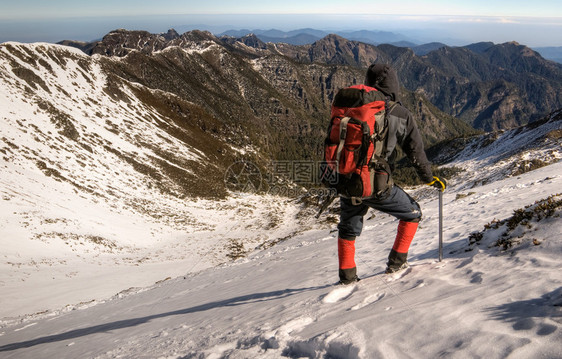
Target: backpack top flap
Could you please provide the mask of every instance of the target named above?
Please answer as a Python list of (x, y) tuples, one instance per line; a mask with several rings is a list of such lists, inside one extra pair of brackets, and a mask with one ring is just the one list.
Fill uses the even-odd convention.
[(385, 109), (385, 95), (381, 92), (372, 87), (364, 85), (356, 85), (345, 88), (338, 91), (334, 99), (331, 110), (331, 117), (351, 117), (368, 123), (372, 135), (374, 127), (375, 115)]

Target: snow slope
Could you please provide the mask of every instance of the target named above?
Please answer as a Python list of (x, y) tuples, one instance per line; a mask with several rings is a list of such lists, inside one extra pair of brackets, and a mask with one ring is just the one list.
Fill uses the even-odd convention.
[[(191, 127), (180, 127), (137, 96), (151, 91), (137, 84), (111, 78), (102, 65), (99, 57), (90, 57), (75, 48), (39, 43), (32, 44), (2, 43), (0, 49), (0, 257), (0, 318), (33, 313), (109, 297), (131, 287), (144, 287), (166, 278), (218, 265), (261, 245), (284, 238), (299, 230), (294, 218), (297, 207), (288, 200), (277, 200), (269, 206), (255, 205), (261, 201), (272, 202), (269, 198), (237, 197), (216, 201), (185, 196), (182, 180), (195, 176), (196, 171), (224, 175), (214, 165), (208, 155), (195, 147), (197, 135), (187, 131)], [(154, 95), (167, 101), (181, 101), (172, 95), (160, 91)], [(166, 175), (165, 168), (177, 171), (178, 180)], [(187, 143), (179, 138), (193, 140)]]
[(445, 221), (444, 228), (445, 249), (444, 262), (437, 262), (437, 202), (434, 197), (421, 201), (425, 216), (411, 250), (411, 271), (399, 279), (381, 274), (397, 223), (393, 218), (379, 214), (366, 221), (365, 231), (357, 241), (357, 259), (359, 274), (364, 279), (356, 285), (342, 287), (333, 285), (337, 279), (336, 234), (328, 230), (312, 230), (232, 263), (167, 280), (144, 289), (133, 289), (112, 298), (74, 306), (72, 311), (64, 309), (4, 321), (0, 333), (0, 353), (3, 358), (252, 358), (304, 357), (313, 358), (427, 358), (431, 357), (558, 358), (562, 356), (562, 272), (559, 267), (562, 250), (560, 206), (553, 216), (519, 226), (520, 243), (506, 250), (488, 245), (495, 241), (489, 238), (480, 245), (469, 245), (470, 233), (484, 230), (485, 223), (510, 217), (514, 210), (559, 192), (562, 184), (562, 162), (472, 189), (470, 194), (451, 189), (444, 194)]
[(559, 161), (562, 157), (561, 145), (562, 109), (552, 113), (542, 120), (517, 128), (470, 137), (466, 139), (460, 138), (450, 141), (447, 146), (443, 146), (433, 160), (444, 165), (444, 167), (458, 166), (466, 171), (467, 176), (460, 176), (454, 180), (464, 188), (469, 188), (526, 172), (538, 167)]
[[(484, 147), (469, 147), (447, 165), (463, 169), (444, 195), (444, 262), (437, 262), (438, 208), (436, 191), (426, 186), (408, 190), (419, 200), (425, 215), (410, 251), (411, 269), (399, 276), (381, 275), (398, 223), (391, 217), (373, 212), (367, 215), (363, 234), (357, 241), (358, 285), (334, 286), (337, 279), (337, 254), (335, 225), (320, 225), (295, 202), (278, 196), (240, 195), (221, 200), (187, 199), (153, 190), (159, 184), (136, 170), (126, 158), (148, 166), (159, 155), (158, 148), (194, 155), (193, 162), (207, 155), (178, 142), (158, 125), (167, 119), (135, 97), (134, 83), (120, 88), (122, 100), (105, 91), (107, 82), (96, 61), (70, 49), (60, 48), (49, 56), (43, 44), (0, 46), (0, 114), (2, 134), (0, 140), (0, 247), (0, 358), (432, 358), (436, 357), (467, 358), (562, 358), (562, 272), (559, 265), (562, 252), (560, 205), (551, 204), (551, 212), (532, 212), (541, 205), (515, 211), (547, 197), (559, 204), (562, 175), (560, 136), (545, 136), (561, 132), (559, 113), (539, 128), (504, 132)], [(534, 160), (549, 165), (530, 171), (511, 171), (521, 160)], [(107, 115), (90, 113), (92, 103), (102, 104)], [(172, 164), (188, 172), (194, 168), (181, 161)]]

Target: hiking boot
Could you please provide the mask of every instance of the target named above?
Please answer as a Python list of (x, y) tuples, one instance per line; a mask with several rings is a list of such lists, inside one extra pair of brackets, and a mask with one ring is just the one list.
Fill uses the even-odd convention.
[(340, 279), (339, 283), (342, 284), (349, 284), (358, 281), (357, 272), (355, 267), (353, 268), (343, 269), (339, 269), (339, 279)]
[(399, 266), (387, 266), (386, 271), (385, 269), (385, 274), (390, 274), (395, 273), (408, 268), (409, 266), (408, 262), (404, 262)]
[(355, 283), (361, 280), (360, 279), (360, 278), (356, 276), (354, 278), (347, 280), (339, 280), (338, 285), (346, 285)]

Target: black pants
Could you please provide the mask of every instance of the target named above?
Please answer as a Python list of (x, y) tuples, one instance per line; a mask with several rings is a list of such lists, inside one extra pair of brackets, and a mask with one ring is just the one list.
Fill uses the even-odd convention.
[(350, 199), (344, 198), (340, 199), (341, 212), (340, 217), (340, 221), (338, 225), (339, 237), (345, 239), (351, 239), (360, 235), (363, 227), (363, 217), (367, 212), (369, 207), (375, 209), (393, 216), (400, 220), (411, 222), (419, 221), (422, 215), (419, 204), (401, 188), (395, 185), (390, 192), (385, 198), (379, 199), (375, 198), (363, 199), (362, 203), (358, 205), (353, 205)]

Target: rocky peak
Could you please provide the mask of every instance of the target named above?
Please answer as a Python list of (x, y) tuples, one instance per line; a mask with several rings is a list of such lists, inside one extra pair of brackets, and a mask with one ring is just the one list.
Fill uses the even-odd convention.
[(211, 41), (215, 42), (218, 41), (217, 37), (210, 32), (209, 31), (193, 30), (185, 33), (180, 36), (181, 40), (189, 42), (200, 42)]
[(117, 56), (122, 57), (127, 55), (132, 51), (138, 51), (146, 54), (150, 54), (172, 46), (188, 47), (194, 43), (217, 42), (217, 38), (209, 32), (205, 31), (194, 30), (180, 35), (172, 28), (165, 33), (157, 34), (152, 34), (146, 31), (134, 31), (122, 29), (118, 29), (110, 32), (99, 42), (94, 43), (91, 50), (88, 54), (99, 54), (107, 56)]
[(255, 49), (267, 49), (267, 44), (261, 40), (254, 34), (250, 33), (242, 37), (222, 36), (220, 39), (222, 43), (230, 45), (234, 47), (238, 47), (237, 44), (242, 44)]
[(492, 42), (480, 42), (472, 44), (471, 44), (464, 47), (474, 52), (479, 54), (483, 53), (487, 50), (496, 45)]
[(108, 56), (124, 56), (134, 50), (140, 51), (145, 53), (149, 53), (164, 49), (168, 42), (165, 37), (158, 34), (152, 34), (146, 31), (133, 31), (122, 29), (112, 31), (104, 36), (102, 40), (93, 47), (91, 54), (100, 54)]
[(346, 39), (336, 34), (330, 34), (315, 42), (317, 44), (332, 44), (336, 46), (340, 43), (344, 43), (353, 42), (351, 41)]
[(180, 37), (181, 36), (177, 33), (175, 29), (169, 29), (167, 33), (162, 35), (167, 41), (170, 41)]
[(238, 40), (248, 46), (255, 48), (262, 49), (266, 49), (267, 47), (266, 43), (259, 39), (255, 34), (252, 33), (245, 36)]
[(336, 64), (351, 65), (365, 68), (375, 62), (388, 61), (388, 57), (375, 46), (361, 42), (348, 40), (338, 35), (330, 34), (310, 45), (308, 50), (309, 60), (312, 62), (322, 62), (330, 64)]
[(523, 74), (534, 73), (545, 77), (552, 81), (562, 83), (562, 65), (546, 60), (537, 52), (524, 45), (519, 44), (515, 41), (496, 45), (486, 50), (484, 54), (488, 59), (491, 64), (505, 68), (518, 74)]

